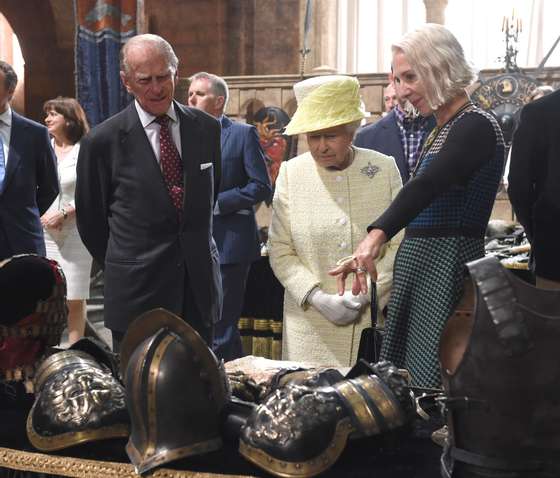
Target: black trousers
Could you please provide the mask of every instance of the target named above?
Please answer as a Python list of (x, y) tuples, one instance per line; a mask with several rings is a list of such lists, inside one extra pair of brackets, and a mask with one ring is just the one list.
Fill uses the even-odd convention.
[[(214, 336), (214, 324), (208, 324), (204, 319), (205, 316), (204, 311), (199, 310), (190, 286), (188, 274), (185, 271), (185, 284), (186, 292), (184, 298), (181, 317), (194, 329), (198, 332), (201, 337), (210, 348), (212, 347)], [(112, 348), (114, 353), (119, 353), (122, 342), (126, 333), (121, 331), (111, 330), (113, 343)]]

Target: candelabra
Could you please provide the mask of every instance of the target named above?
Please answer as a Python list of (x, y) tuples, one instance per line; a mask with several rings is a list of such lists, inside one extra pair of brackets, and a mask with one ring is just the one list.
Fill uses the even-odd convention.
[(515, 10), (513, 10), (511, 17), (507, 16), (503, 16), (502, 31), (505, 36), (505, 43), (506, 47), (505, 52), (505, 56), (500, 58), (505, 64), (506, 71), (518, 71), (519, 69), (517, 65), (517, 57), (518, 51), (517, 46), (519, 35), (522, 31), (522, 20), (515, 17)]

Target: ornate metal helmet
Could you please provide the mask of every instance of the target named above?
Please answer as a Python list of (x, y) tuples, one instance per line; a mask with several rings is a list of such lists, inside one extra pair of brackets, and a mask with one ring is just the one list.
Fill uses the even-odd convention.
[[(35, 382), (36, 398), (27, 420), (27, 435), (33, 446), (42, 451), (50, 451), (62, 449), (82, 443), (108, 438), (127, 437), (129, 433), (129, 420), (126, 408), (124, 387), (112, 374), (110, 359), (103, 358), (104, 354), (108, 356), (110, 352), (104, 351), (89, 339), (83, 339), (69, 349), (52, 355), (42, 362), (37, 371)], [(84, 342), (88, 342), (86, 348), (79, 345)], [(79, 348), (85, 349), (93, 353), (87, 353)]]
[(220, 413), (227, 402), (230, 394), (223, 366), (195, 330), (177, 316), (163, 309), (156, 309), (142, 315), (131, 324), (123, 341), (121, 349), (121, 372), (124, 378), (127, 402), (132, 421), (131, 434), (125, 450), (139, 475), (161, 465), (178, 459), (219, 449), (222, 445), (219, 428), (220, 424)]
[(24, 381), (29, 392), (32, 392), (32, 380), (36, 365), (42, 359), (48, 346), (58, 345), (66, 323), (67, 316), (66, 297), (66, 281), (61, 269), (56, 262), (36, 255), (25, 254), (12, 257), (0, 262), (0, 380), (13, 381)]
[(412, 415), (413, 401), (405, 380), (396, 367), (388, 362), (381, 362), (371, 367), (373, 373), (355, 378), (342, 380), (331, 386), (313, 387), (291, 384), (272, 393), (249, 417), (241, 432), (239, 451), (247, 459), (271, 474), (282, 477), (311, 477), (323, 472), (334, 464), (344, 449), (348, 438), (366, 437), (381, 434), (405, 425)]

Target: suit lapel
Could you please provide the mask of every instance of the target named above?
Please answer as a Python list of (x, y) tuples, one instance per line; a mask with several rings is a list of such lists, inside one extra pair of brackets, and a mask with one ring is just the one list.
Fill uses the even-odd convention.
[(139, 167), (147, 172), (152, 173), (158, 172), (162, 179), (161, 171), (157, 162), (154, 152), (138, 116), (134, 103), (133, 101), (129, 106), (125, 116), (123, 142), (126, 146), (125, 150), (131, 157), (140, 159), (143, 163)]
[[(183, 168), (183, 180), (185, 189), (183, 206), (184, 212), (196, 202), (196, 186), (197, 178), (200, 174), (199, 162), (197, 159), (201, 157), (201, 151), (198, 139), (200, 135), (200, 126), (196, 118), (189, 110), (174, 102), (176, 112), (180, 121), (181, 153)], [(133, 101), (128, 107), (123, 126), (123, 135), (124, 151), (138, 162), (138, 168), (150, 176), (158, 179), (157, 187), (164, 191), (170, 209), (175, 210), (167, 189), (160, 167), (139, 118)]]
[[(396, 113), (394, 111), (390, 111), (394, 118), (391, 118), (391, 123), (387, 122), (386, 125), (387, 128), (390, 128), (391, 134), (388, 136), (392, 142), (392, 147), (397, 150), (402, 151), (402, 142), (400, 130), (397, 121)], [(401, 157), (404, 157), (402, 153), (401, 152)]]
[(170, 210), (175, 210), (170, 197), (168, 193), (161, 169), (145, 131), (140, 120), (133, 101), (127, 108), (124, 119), (122, 140), (123, 146), (123, 151), (131, 158), (131, 162), (135, 163), (139, 171), (151, 178), (154, 178), (153, 187), (161, 192), (164, 196), (164, 200), (169, 206)]
[(195, 116), (189, 110), (174, 101), (176, 113), (180, 119), (181, 153), (183, 168), (183, 178), (185, 191), (183, 204), (185, 212), (191, 206), (196, 199), (195, 191), (197, 178), (200, 174), (200, 170), (199, 159), (201, 155), (200, 143), (198, 139), (200, 132), (200, 126)]
[(231, 132), (231, 128), (232, 122), (226, 115), (222, 116), (221, 125), (222, 126), (221, 133), (221, 148), (222, 152), (224, 151), (224, 147), (227, 143), (227, 140)]
[(10, 136), (10, 142), (7, 165), (5, 175), (3, 187), (1, 192), (6, 191), (12, 178), (13, 178), (18, 167), (23, 157), (23, 153), (25, 146), (25, 134), (24, 132), (27, 127), (26, 123), (20, 119), (19, 115), (13, 112), (12, 115), (12, 122)]

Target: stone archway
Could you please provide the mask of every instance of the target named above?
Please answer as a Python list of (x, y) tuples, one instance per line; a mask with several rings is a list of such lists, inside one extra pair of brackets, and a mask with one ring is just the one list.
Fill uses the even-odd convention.
[(25, 112), (24, 93), (24, 61), (21, 52), (19, 41), (8, 21), (0, 11), (0, 59), (12, 65), (18, 77), (18, 83), (11, 102), (12, 108), (19, 113)]
[[(3, 0), (0, 6), (0, 10), (10, 24), (19, 41), (25, 64), (24, 76), (25, 76), (24, 94), (25, 115), (37, 121), (42, 121), (43, 117), (42, 106), (45, 101), (59, 95), (74, 96), (73, 12), (73, 0), (26, 0), (26, 7), (22, 9), (21, 0)], [(69, 31), (68, 25), (72, 27)]]

